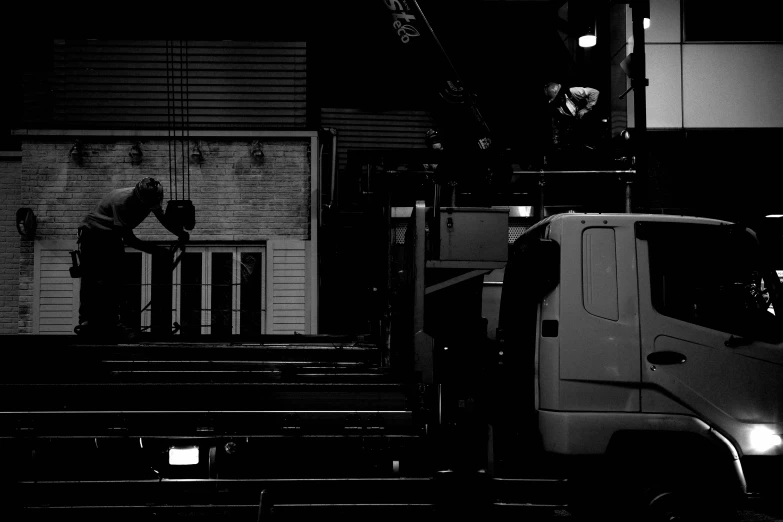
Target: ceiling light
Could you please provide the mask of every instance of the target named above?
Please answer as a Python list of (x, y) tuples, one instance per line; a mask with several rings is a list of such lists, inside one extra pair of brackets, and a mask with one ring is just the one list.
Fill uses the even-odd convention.
[(584, 35), (579, 37), (579, 46), (585, 48), (592, 47), (596, 45), (597, 39), (595, 35)]

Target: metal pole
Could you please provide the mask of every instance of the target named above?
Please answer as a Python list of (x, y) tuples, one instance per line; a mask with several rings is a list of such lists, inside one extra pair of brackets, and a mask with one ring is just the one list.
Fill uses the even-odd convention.
[(414, 227), (413, 272), (413, 329), (414, 353), (414, 371), (420, 374), (421, 378), (420, 383), (427, 385), (434, 383), (434, 340), (424, 332), (425, 278), (426, 257), (425, 253), (426, 249), (425, 230), (426, 208), (424, 201), (417, 201), (414, 209), (412, 223)]
[(431, 239), (430, 243), (431, 249), (431, 259), (435, 260), (439, 259), (440, 237), (440, 216), (441, 208), (442, 184), (437, 181), (434, 185), (433, 211), (430, 229), (430, 235)]
[(259, 504), (259, 508), (257, 516), (257, 522), (262, 522), (269, 519), (269, 517), (271, 514), (271, 510), (266, 489), (262, 489), (260, 493)]
[(646, 76), (645, 42), (643, 22), (645, 14), (649, 13), (649, 0), (635, 0), (631, 3), (632, 11), (632, 31), (634, 40), (633, 59), (633, 75), (631, 82), (634, 91), (635, 149), (636, 162), (635, 169), (640, 180), (646, 180), (647, 172), (647, 137), (646, 98), (646, 87), (648, 83)]
[(330, 172), (331, 178), (331, 183), (330, 187), (331, 195), (329, 205), (336, 207), (337, 189), (336, 191), (337, 173), (337, 128), (329, 128), (328, 130), (331, 134), (331, 168)]

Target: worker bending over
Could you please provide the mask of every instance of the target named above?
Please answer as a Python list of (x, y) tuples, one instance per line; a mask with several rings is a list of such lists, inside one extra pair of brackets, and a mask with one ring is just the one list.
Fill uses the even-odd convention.
[(169, 250), (141, 240), (134, 235), (133, 230), (152, 212), (161, 224), (182, 242), (189, 240), (189, 235), (181, 225), (166, 217), (161, 208), (164, 192), (159, 180), (146, 176), (133, 187), (115, 189), (104, 196), (82, 221), (78, 229), (78, 245), (81, 264), (81, 278), (79, 324), (74, 331), (81, 335), (127, 335), (128, 331), (120, 321), (121, 289), (120, 285), (125, 245), (151, 254), (160, 253), (170, 254)]
[(565, 88), (559, 83), (551, 82), (544, 85), (544, 93), (547, 100), (551, 118), (551, 134), (550, 147), (555, 154), (579, 152), (580, 148), (588, 144), (594, 136), (589, 135), (594, 125), (590, 125), (590, 115), (599, 98), (599, 90), (588, 87), (571, 87)]

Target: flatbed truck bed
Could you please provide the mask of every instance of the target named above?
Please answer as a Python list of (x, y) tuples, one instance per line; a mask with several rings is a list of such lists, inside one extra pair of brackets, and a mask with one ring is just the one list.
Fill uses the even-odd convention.
[[(9, 355), (0, 373), (0, 447), (8, 459), (6, 490), (19, 517), (25, 520), (53, 520), (76, 513), (80, 520), (178, 520), (185, 517), (213, 520), (301, 520), (322, 514), (350, 520), (369, 516), (383, 520), (406, 518), (433, 520), (440, 513), (470, 509), (493, 510), (494, 518), (518, 509), (547, 516), (564, 507), (563, 494), (568, 482), (551, 477), (491, 477), (484, 468), (468, 475), (438, 468), (436, 455), (442, 450), (431, 436), (431, 419), (420, 385), (382, 366), (381, 349), (366, 340), (319, 336), (182, 340), (143, 338), (137, 343), (87, 342), (73, 336), (8, 336), (3, 339)], [(198, 447), (198, 464), (178, 466), (169, 463), (170, 448)]]

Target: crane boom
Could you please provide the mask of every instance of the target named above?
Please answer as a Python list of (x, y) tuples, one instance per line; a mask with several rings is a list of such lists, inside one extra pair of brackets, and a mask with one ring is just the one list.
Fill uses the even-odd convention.
[(481, 151), (490, 148), (492, 141), (490, 130), (480, 111), (475, 94), (468, 89), (456, 69), (416, 0), (383, 0), (391, 16), (391, 26), (396, 35), (400, 45), (407, 50), (424, 57), (434, 78), (433, 80), (438, 97), (448, 105), (467, 108), (471, 138)]

